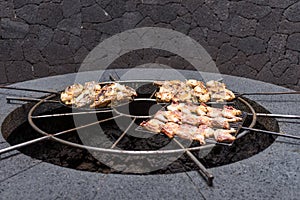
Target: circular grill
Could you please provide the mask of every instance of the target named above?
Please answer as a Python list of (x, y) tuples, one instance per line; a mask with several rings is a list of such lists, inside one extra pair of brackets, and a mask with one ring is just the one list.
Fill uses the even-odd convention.
[[(73, 113), (69, 113), (72, 115), (82, 114), (109, 113), (114, 113), (114, 116), (97, 121), (92, 122), (86, 125), (84, 125), (67, 130), (56, 133), (48, 133), (42, 130), (35, 124), (34, 119), (38, 117), (33, 115), (33, 114), (41, 105), (45, 103), (49, 100), (57, 97), (57, 95), (52, 95), (42, 100), (33, 106), (28, 115), (28, 120), (30, 124), (35, 130), (49, 138), (61, 143), (75, 147), (105, 153), (136, 155), (166, 154), (179, 153), (184, 153), (188, 151), (192, 151), (204, 149), (211, 148), (215, 145), (233, 145), (231, 144), (221, 143), (215, 142), (212, 140), (207, 140), (208, 144), (204, 145), (199, 145), (195, 147), (183, 147), (179, 142), (178, 148), (174, 149), (162, 150), (132, 150), (114, 149), (119, 141), (123, 138), (133, 124), (135, 120), (151, 118), (151, 115), (142, 115), (127, 113), (122, 112), (122, 106), (109, 109), (100, 109), (92, 111), (91, 109), (79, 109), (77, 108), (73, 109)], [(133, 118), (132, 123), (128, 124), (123, 133), (116, 141), (111, 148), (104, 148), (86, 145), (75, 143), (62, 139), (58, 138), (58, 136), (65, 134), (69, 132), (86, 128), (93, 125), (104, 123), (110, 120), (114, 120), (120, 117)], [(153, 97), (156, 90), (156, 87), (153, 86), (151, 81), (136, 80), (134, 81), (118, 81), (121, 83), (127, 85), (136, 89), (138, 93), (138, 97), (143, 97), (134, 99), (135, 100), (127, 105), (138, 103), (142, 105), (155, 102), (157, 106), (160, 105)], [(249, 127), (253, 128), (256, 122), (256, 114), (254, 109), (244, 98), (239, 97), (233, 102), (235, 108), (239, 109), (243, 111), (243, 119), (245, 119), (248, 115), (250, 113), (252, 117)], [(238, 127), (243, 125), (243, 123), (233, 125), (238, 128), (236, 136), (238, 140), (250, 131), (245, 130), (241, 131)], [(133, 110), (134, 111), (138, 110), (135, 107)], [(111, 83), (109, 82), (105, 82), (104, 84)], [(147, 96), (149, 98), (142, 98)]]

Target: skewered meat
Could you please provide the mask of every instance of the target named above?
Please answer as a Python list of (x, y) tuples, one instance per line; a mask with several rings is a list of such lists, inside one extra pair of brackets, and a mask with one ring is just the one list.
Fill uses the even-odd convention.
[(203, 82), (196, 80), (191, 79), (184, 82), (178, 80), (162, 81), (157, 81), (153, 83), (159, 87), (159, 91), (155, 94), (157, 99), (164, 102), (190, 102), (194, 103), (203, 102), (207, 102), (211, 99), (219, 102), (224, 101), (229, 101), (234, 99), (235, 97), (234, 93), (226, 88), (225, 84), (217, 81), (208, 81), (205, 86)]
[(92, 82), (88, 82), (83, 86), (79, 84), (75, 84), (66, 88), (64, 92), (61, 93), (61, 101), (67, 105), (73, 105), (76, 107), (82, 107), (90, 105), (91, 109), (92, 108), (104, 107), (109, 105), (113, 106), (118, 104), (118, 103), (131, 100), (135, 96), (137, 95), (134, 89), (124, 85), (118, 83), (114, 83), (106, 85), (102, 88), (101, 88), (100, 84), (94, 81), (90, 81)]
[(145, 121), (140, 124), (140, 125), (146, 129), (155, 133), (157, 133), (161, 132), (162, 126), (165, 124), (159, 120), (155, 119), (150, 119), (149, 121)]
[(64, 92), (61, 93), (61, 101), (65, 103), (66, 105), (70, 105), (74, 103), (74, 98), (80, 95), (84, 87), (80, 84), (77, 83), (67, 87)]
[(192, 114), (187, 114), (177, 111), (178, 110), (172, 111), (163, 111), (159, 110), (154, 116), (154, 118), (164, 122), (172, 122), (180, 124), (188, 124), (196, 126), (202, 125), (206, 125), (210, 127), (220, 128), (224, 128), (227, 129), (230, 127), (229, 122), (231, 122), (235, 120), (233, 119), (229, 119), (220, 117), (214, 118), (210, 118), (206, 116), (199, 116)]
[(170, 138), (173, 138), (179, 128), (180, 125), (173, 122), (168, 122), (162, 126), (161, 132), (165, 134)]
[(205, 144), (205, 139), (203, 135), (199, 132), (197, 127), (195, 126), (190, 125), (186, 124), (183, 124), (179, 126), (179, 128), (175, 131), (176, 135), (182, 138), (192, 140), (196, 140), (200, 142), (200, 144)]
[(126, 102), (132, 100), (133, 97), (138, 95), (134, 89), (124, 85), (122, 85), (118, 83), (114, 83), (106, 85), (102, 88), (100, 93), (96, 95), (94, 103), (89, 107), (94, 108), (110, 106), (115, 106), (122, 102)]
[(227, 130), (217, 129), (216, 131), (215, 129), (214, 136), (215, 140), (218, 142), (232, 142), (236, 139), (235, 137), (231, 135), (231, 133), (235, 133), (236, 131), (233, 129)]
[(160, 110), (155, 114), (153, 119), (152, 119), (147, 122), (144, 122), (140, 125), (146, 127), (149, 131), (152, 128), (147, 128), (146, 124), (153, 124), (152, 120), (156, 120), (156, 125), (158, 120), (163, 124), (154, 130), (156, 134), (159, 130), (166, 135), (171, 138), (176, 135), (182, 138), (192, 140), (196, 140), (200, 142), (200, 144), (205, 144), (205, 138), (214, 138), (218, 142), (231, 142), (235, 140), (235, 137), (231, 134), (237, 131), (234, 129), (230, 129), (230, 125), (229, 122), (234, 122), (242, 120), (235, 115), (241, 115), (241, 111), (236, 109), (231, 106), (224, 106), (223, 109), (210, 107), (202, 103), (200, 106), (188, 103), (182, 103), (174, 102), (167, 107), (168, 111), (164, 111)]
[(212, 99), (218, 102), (229, 101), (233, 100), (235, 97), (234, 93), (226, 88), (226, 85), (217, 81), (211, 80), (206, 83), (206, 86), (210, 94), (211, 98)]
[(101, 86), (97, 83), (93, 81), (91, 82), (89, 82), (85, 83), (84, 87), (80, 95), (75, 98), (74, 101), (74, 105), (77, 107), (83, 107), (87, 105), (89, 105), (94, 101), (96, 94), (100, 92), (101, 88)]
[(195, 140), (199, 141), (201, 145), (202, 144), (205, 144), (205, 137), (201, 134), (196, 126), (185, 124), (180, 125), (173, 122), (169, 122), (162, 126), (162, 133), (166, 134), (169, 138), (173, 138), (176, 135), (184, 139)]
[(166, 102), (171, 102), (169, 101), (178, 102), (190, 102), (195, 103), (199, 102), (199, 100), (207, 102), (209, 99), (209, 95), (204, 85), (201, 81), (193, 80), (187, 80), (186, 82), (182, 82), (178, 80), (172, 80), (170, 81), (157, 81), (153, 83), (158, 86), (159, 86), (159, 90), (156, 94), (156, 98), (161, 101)]
[(154, 115), (154, 119), (155, 118), (164, 122), (168, 122), (181, 123), (182, 113), (178, 111), (159, 111)]
[(194, 104), (186, 103), (173, 103), (166, 107), (170, 111), (174, 111), (176, 110), (186, 114), (194, 113), (198, 112), (197, 111), (198, 106)]
[(193, 114), (196, 114), (200, 116), (208, 116), (206, 117), (200, 117), (199, 120), (205, 121), (204, 123), (211, 120), (210, 118), (227, 118), (222, 120), (224, 121), (231, 122), (235, 122), (240, 121), (243, 119), (239, 117), (237, 117), (237, 115), (241, 115), (241, 111), (236, 109), (231, 106), (224, 106), (223, 109), (210, 107), (203, 103), (199, 106), (187, 103), (173, 103), (166, 107), (170, 111), (179, 111), (184, 114), (182, 117), (187, 117), (187, 115), (191, 115), (193, 118)]

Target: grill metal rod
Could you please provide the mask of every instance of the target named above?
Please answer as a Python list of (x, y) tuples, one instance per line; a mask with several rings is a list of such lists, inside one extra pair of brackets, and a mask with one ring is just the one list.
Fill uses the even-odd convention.
[(290, 92), (250, 92), (246, 93), (248, 92), (242, 93), (236, 93), (234, 94), (238, 97), (246, 95), (283, 95), (287, 94), (285, 95), (290, 94), (300, 94), (300, 91), (292, 91)]
[(7, 98), (6, 96), (7, 103), (10, 103), (12, 101), (19, 101), (34, 102), (38, 102), (42, 101), (46, 103), (62, 103), (59, 101), (53, 100), (33, 98), (25, 97), (14, 97), (8, 96)]
[(300, 140), (300, 136), (291, 135), (282, 133), (275, 132), (264, 130), (252, 128), (246, 127), (240, 127), (245, 130), (249, 130), (251, 131), (263, 133), (268, 134), (279, 136), (284, 137), (295, 139), (296, 139)]
[[(188, 149), (186, 152), (186, 153), (195, 163), (199, 168), (199, 169), (198, 173), (204, 178), (209, 186), (212, 186), (213, 185), (213, 181), (214, 177), (202, 164)], [(173, 139), (182, 149), (186, 149), (185, 148), (177, 139), (173, 138)]]
[(45, 118), (57, 117), (68, 116), (80, 115), (89, 114), (94, 114), (101, 113), (112, 112), (112, 110), (108, 109), (110, 110), (91, 111), (85, 112), (79, 112), (65, 113), (55, 114), (43, 115), (39, 115), (31, 116), (32, 119)]
[(126, 129), (122, 134), (111, 147), (111, 149), (115, 148), (117, 144), (121, 141), (128, 131), (132, 126), (134, 123), (136, 119), (135, 117)]
[(287, 118), (296, 119), (300, 119), (300, 115), (292, 115), (276, 114), (260, 113), (256, 113), (257, 116), (259, 117), (259, 116), (263, 117), (267, 117), (282, 118)]
[(53, 134), (48, 134), (42, 137), (25, 142), (5, 148), (0, 150), (0, 155), (11, 151), (16, 150), (23, 147), (48, 139), (54, 138), (56, 136), (62, 135), (70, 132), (78, 130), (89, 127), (94, 125), (120, 117), (118, 114), (117, 116), (116, 116), (102, 120), (97, 121), (89, 124), (84, 125), (74, 128), (70, 129), (60, 132)]
[(58, 92), (51, 90), (41, 90), (37, 89), (25, 88), (21, 88), (9, 86), (1, 86), (0, 84), (0, 88), (3, 89), (19, 90), (24, 91), (38, 92), (43, 93), (55, 94), (59, 94)]

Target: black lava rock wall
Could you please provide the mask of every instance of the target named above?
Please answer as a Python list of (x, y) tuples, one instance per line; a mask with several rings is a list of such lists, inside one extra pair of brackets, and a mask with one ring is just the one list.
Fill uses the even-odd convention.
[[(138, 27), (163, 27), (179, 31), (191, 37), (200, 43), (210, 54), (216, 63), (221, 73), (257, 79), (295, 89), (300, 90), (300, 0), (230, 0), (127, 0), (6, 0), (0, 2), (0, 83), (10, 83), (52, 75), (76, 72), (86, 55), (97, 45), (106, 38), (126, 30)], [(147, 49), (132, 52), (121, 57), (114, 62), (110, 67), (119, 68), (130, 67), (149, 62), (155, 62), (169, 65), (176, 68), (189, 69), (189, 64), (175, 54), (155, 49)]]

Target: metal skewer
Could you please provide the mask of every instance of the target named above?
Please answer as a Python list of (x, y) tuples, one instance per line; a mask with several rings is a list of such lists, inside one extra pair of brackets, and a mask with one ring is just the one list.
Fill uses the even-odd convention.
[(261, 133), (269, 134), (277, 136), (285, 137), (289, 138), (296, 139), (300, 140), (300, 136), (296, 136), (282, 133), (275, 132), (264, 130), (252, 128), (246, 127), (241, 127), (241, 129), (248, 130)]
[[(279, 118), (283, 118), (296, 119), (300, 119), (300, 115), (292, 115), (280, 114), (264, 113), (256, 113), (256, 116), (259, 117), (268, 117)], [(251, 113), (247, 113), (247, 115), (251, 116), (253, 114)]]
[(300, 91), (292, 91), (290, 92), (250, 92), (240, 93), (236, 93), (234, 94), (238, 97), (246, 95), (278, 95), (293, 94), (300, 94)]
[(45, 93), (56, 94), (60, 94), (56, 91), (50, 90), (41, 90), (37, 89), (25, 88), (21, 88), (9, 86), (0, 86), (1, 89), (7, 89), (16, 90), (27, 91), (36, 92)]
[[(209, 186), (212, 186), (213, 185), (213, 181), (214, 177), (202, 164), (188, 149), (186, 152), (186, 153), (195, 163), (199, 168), (200, 170), (198, 172), (206, 181)], [(186, 149), (185, 148), (177, 139), (173, 138), (173, 139), (182, 149)]]
[(120, 117), (120, 115), (118, 115), (116, 116), (102, 120), (97, 121), (89, 124), (84, 125), (74, 128), (63, 131), (53, 134), (48, 134), (42, 137), (25, 142), (5, 148), (0, 150), (0, 155), (17, 149), (42, 141), (45, 141), (43, 140), (54, 138), (55, 136), (59, 136), (70, 132), (75, 131), (92, 126), (107, 121)]
[(8, 96), (7, 98), (6, 96), (7, 103), (11, 103), (11, 101), (19, 101), (34, 102), (38, 102), (42, 101), (46, 103), (61, 103), (60, 101), (44, 99), (33, 98), (25, 97), (14, 97)]

